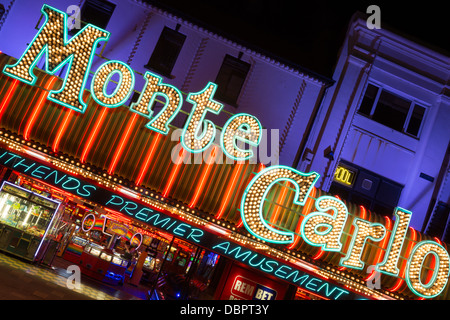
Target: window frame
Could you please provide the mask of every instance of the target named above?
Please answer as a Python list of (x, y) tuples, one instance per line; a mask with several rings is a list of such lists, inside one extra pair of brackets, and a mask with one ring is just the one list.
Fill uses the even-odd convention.
[[(168, 78), (172, 79), (173, 77), (172, 73), (175, 66), (177, 62), (185, 42), (187, 38), (187, 35), (182, 33), (178, 31), (178, 26), (175, 28), (171, 28), (167, 26), (164, 26), (153, 49), (153, 51), (149, 58), (148, 62), (144, 65), (144, 68), (148, 69)], [(184, 38), (181, 44), (174, 60), (171, 66), (170, 70), (161, 70), (160, 68), (156, 67), (155, 68), (155, 64), (151, 64), (152, 60), (155, 59), (154, 55), (159, 45), (161, 45), (161, 41), (165, 32), (169, 32), (173, 34), (177, 33), (178, 34), (184, 36)]]
[[(394, 212), (395, 207), (397, 207), (405, 187), (405, 186), (391, 179), (360, 166), (343, 159), (340, 159), (337, 163), (336, 168), (335, 168), (328, 192), (333, 193), (333, 191), (343, 199), (357, 205), (362, 205), (366, 208), (378, 214), (392, 217)], [(373, 196), (361, 192), (357, 185), (356, 185), (359, 175), (366, 173), (374, 178), (378, 179), (376, 190), (374, 192)], [(380, 194), (383, 183), (392, 185), (400, 190), (395, 205), (379, 199), (378, 196)], [(340, 166), (352, 170), (356, 172), (352, 186), (343, 184), (339, 181), (335, 179), (336, 170)], [(375, 210), (376, 206), (387, 208), (392, 208), (392, 210), (385, 213)], [(366, 200), (369, 204), (363, 204), (354, 198), (358, 198)]]
[(6, 10), (3, 4), (1, 2), (0, 5), (0, 21), (2, 20), (6, 13)]
[[(358, 108), (357, 112), (361, 115), (395, 131), (400, 132), (414, 138), (419, 139), (421, 135), (426, 117), (429, 109), (429, 107), (413, 98), (400, 94), (396, 91), (374, 82), (369, 81), (366, 85), (362, 95), (361, 101)], [(382, 123), (372, 118), (376, 109), (381, 95), (383, 90), (388, 93), (406, 101), (409, 102), (409, 107), (406, 116), (405, 120), (402, 125), (402, 130), (400, 131)], [(364, 98), (369, 85), (371, 85), (377, 88), (377, 93), (374, 99), (374, 101), (370, 109), (369, 115), (364, 113), (360, 112), (361, 103)], [(410, 122), (413, 113), (416, 105), (423, 108), (424, 110), (423, 116), (418, 130), (416, 135), (407, 132)]]
[[(215, 99), (216, 99), (229, 105), (237, 108), (238, 101), (243, 89), (246, 82), (252, 66), (251, 63), (247, 62), (243, 60), (239, 57), (235, 57), (230, 54), (225, 54), (215, 79), (215, 83), (217, 84), (218, 88), (215, 95)], [(220, 75), (228, 59), (232, 62), (227, 64), (231, 68), (233, 68), (233, 63), (240, 62), (243, 66), (245, 65), (245, 76), (243, 79), (243, 81), (235, 100), (229, 100), (229, 95), (223, 94), (220, 92), (223, 87), (218, 81)], [(237, 73), (243, 73), (244, 69), (232, 69), (235, 75)], [(229, 77), (227, 84), (230, 82), (231, 77)]]

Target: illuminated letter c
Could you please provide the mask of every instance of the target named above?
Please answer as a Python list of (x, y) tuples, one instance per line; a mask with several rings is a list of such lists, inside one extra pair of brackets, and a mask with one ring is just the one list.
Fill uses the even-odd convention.
[(295, 193), (294, 204), (300, 205), (304, 205), (311, 189), (319, 177), (319, 173), (313, 172), (308, 174), (302, 173), (292, 168), (285, 166), (272, 166), (263, 170), (254, 177), (247, 187), (241, 201), (241, 217), (244, 225), (251, 234), (258, 238), (268, 242), (284, 244), (293, 242), (294, 237), (292, 232), (287, 232), (281, 231), (269, 226), (264, 220), (263, 215), (263, 208), (264, 200), (268, 192), (273, 185), (280, 181), (286, 180), (292, 183), (295, 187)]

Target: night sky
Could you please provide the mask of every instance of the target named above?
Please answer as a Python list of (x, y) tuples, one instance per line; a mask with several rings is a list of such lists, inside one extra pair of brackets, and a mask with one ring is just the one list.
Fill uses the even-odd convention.
[(225, 1), (203, 0), (168, 0), (160, 1), (148, 0), (149, 3), (153, 3), (212, 31), (262, 53), (267, 53), (281, 61), (285, 61), (295, 66), (300, 66), (330, 78), (337, 59), (338, 50), (342, 43), (351, 17), (357, 11), (365, 13), (369, 5), (376, 4), (381, 8), (381, 27), (393, 30), (411, 39), (448, 55), (450, 44), (448, 12), (444, 9), (443, 2), (419, 1), (358, 1), (301, 1), (233, 0)]

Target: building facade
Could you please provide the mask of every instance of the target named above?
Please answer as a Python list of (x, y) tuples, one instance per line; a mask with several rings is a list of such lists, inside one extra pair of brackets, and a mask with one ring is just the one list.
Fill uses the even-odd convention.
[[(444, 124), (449, 120), (448, 79), (449, 58), (444, 54), (430, 49), (386, 29), (368, 29), (364, 19), (356, 15), (350, 25), (335, 71), (336, 84), (327, 94), (323, 109), (314, 129), (300, 168), (307, 171), (313, 168), (322, 174), (321, 188), (340, 194), (349, 200), (363, 205), (380, 214), (391, 215), (393, 207), (398, 205), (415, 213), (410, 224), (417, 230), (426, 231), (430, 217), (439, 203), (448, 205), (449, 200), (445, 190), (448, 173), (448, 149), (450, 133)], [(351, 179), (345, 182), (333, 180), (337, 168), (344, 166), (353, 173)], [(442, 232), (431, 231), (433, 236), (442, 237)], [(333, 158), (324, 156), (326, 150), (333, 153)], [(441, 223), (445, 226), (447, 216)]]
[[(87, 0), (74, 5), (68, 1), (16, 1), (5, 2), (0, 27), (1, 51), (0, 104), (2, 187), (0, 249), (43, 264), (54, 255), (80, 265), (84, 274), (112, 284), (128, 281), (149, 286), (152, 298), (183, 299), (446, 299), (448, 292), (449, 257), (443, 239), (446, 229), (434, 231), (432, 221), (446, 220), (449, 133), (444, 124), (450, 115), (447, 96), (448, 58), (384, 29), (371, 31), (357, 15), (350, 23), (332, 80), (224, 37), (171, 12), (145, 2)], [(227, 128), (241, 128), (240, 139), (226, 136)], [(134, 244), (140, 249), (134, 260), (128, 257)]]
[[(73, 8), (79, 8), (79, 15), (88, 17), (88, 21), (106, 29), (111, 35), (101, 54), (106, 57), (126, 62), (135, 71), (141, 73), (148, 71), (154, 72), (164, 77), (164, 82), (180, 89), (182, 93), (197, 92), (203, 89), (209, 80), (218, 84), (218, 100), (225, 105), (221, 114), (213, 120), (220, 127), (233, 114), (244, 112), (252, 114), (261, 119), (263, 128), (272, 132), (274, 143), (279, 149), (271, 150), (261, 155), (262, 161), (292, 165), (302, 140), (289, 133), (307, 131), (324, 91), (333, 81), (317, 74), (308, 73), (296, 65), (284, 64), (270, 57), (232, 41), (183, 19), (144, 2), (120, 1), (106, 5), (104, 1), (92, 1), (85, 5), (81, 2), (74, 7), (72, 2), (57, 1), (53, 3), (63, 12), (68, 11), (69, 19), (77, 13)], [(43, 2), (13, 2), (1, 30), (3, 46), (2, 51), (10, 56), (20, 56), (27, 45), (27, 40), (20, 44), (13, 40), (15, 30), (20, 23), (24, 38), (32, 39), (36, 32), (37, 23), (41, 16), (40, 10)], [(141, 91), (145, 83), (144, 77), (136, 77), (135, 91)], [(182, 127), (187, 117), (179, 115), (174, 121), (174, 126)], [(95, 59), (92, 66), (93, 70), (102, 64), (103, 60)], [(190, 105), (182, 106), (186, 115), (190, 110)], [(45, 2), (51, 6), (52, 2)]]

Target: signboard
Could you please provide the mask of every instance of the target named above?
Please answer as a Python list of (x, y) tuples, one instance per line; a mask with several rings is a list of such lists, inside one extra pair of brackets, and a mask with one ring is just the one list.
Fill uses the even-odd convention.
[[(79, 181), (71, 186), (83, 186), (85, 190), (90, 190), (87, 198), (105, 207), (136, 219), (158, 229), (168, 232), (178, 237), (240, 262), (284, 280), (300, 286), (306, 285), (313, 279), (323, 284), (327, 282), (298, 269), (274, 259), (265, 256), (260, 253), (244, 247), (227, 239), (223, 239), (214, 234), (190, 224), (179, 220), (160, 210), (122, 196), (103, 188), (75, 178), (63, 172), (6, 150), (0, 147), (0, 164), (21, 173), (33, 176), (33, 172), (46, 172), (46, 175), (40, 174), (38, 179), (53, 186), (64, 189), (69, 192), (76, 192), (79, 188), (67, 189), (66, 181)], [(332, 287), (329, 298), (338, 300), (363, 298), (363, 297), (333, 284), (328, 284), (327, 287)], [(265, 297), (268, 293), (259, 292)]]
[[(374, 264), (377, 271), (396, 278), (401, 274), (398, 266), (412, 213), (402, 208), (395, 208), (395, 224), (390, 233), (384, 224), (357, 218), (350, 221), (347, 206), (336, 197), (322, 196), (315, 200), (316, 211), (309, 214), (302, 220), (299, 228), (302, 239), (309, 245), (330, 252), (340, 252), (344, 254), (339, 263), (343, 267), (361, 270), (368, 264)], [(67, 14), (45, 4), (41, 10), (46, 20), (21, 57), (13, 64), (4, 66), (3, 74), (33, 86), (37, 79), (33, 72), (38, 61), (45, 57), (45, 72), (52, 75), (67, 66), (62, 86), (56, 90), (50, 90), (47, 99), (62, 106), (81, 113), (86, 111), (87, 105), (83, 98), (83, 94), (98, 42), (108, 40), (110, 33), (89, 23), (68, 41), (67, 36)], [(100, 204), (199, 245), (204, 245), (210, 236), (205, 231), (137, 202), (105, 190), (45, 165), (34, 162), (4, 150), (0, 155), (3, 164), (23, 173)], [(264, 198), (277, 182), (287, 181), (293, 184), (295, 191), (293, 204), (303, 206), (320, 175), (316, 172), (304, 173), (286, 166), (271, 166), (260, 171), (246, 187), (240, 205), (243, 225), (251, 235), (265, 242), (281, 245), (288, 245), (294, 243), (295, 233), (291, 230), (280, 230), (268, 224), (263, 217)], [(404, 276), (410, 290), (420, 297), (431, 298), (438, 296), (446, 288), (450, 272), (450, 257), (444, 246), (434, 240), (424, 240), (415, 244), (409, 255)], [(137, 101), (131, 104), (129, 111), (148, 119), (145, 128), (164, 135), (168, 134), (170, 124), (182, 108), (182, 95), (176, 87), (164, 83), (160, 76), (147, 72), (143, 75), (145, 84)], [(184, 150), (193, 153), (199, 153), (210, 147), (216, 134), (216, 126), (212, 121), (204, 119), (208, 111), (218, 115), (224, 106), (213, 98), (218, 86), (210, 81), (201, 92), (188, 94), (186, 101), (192, 104), (192, 109), (188, 117), (180, 139)], [(135, 74), (126, 63), (115, 60), (108, 60), (95, 70), (90, 89), (92, 98), (100, 105), (107, 108), (116, 108), (123, 104), (134, 90)], [(240, 113), (231, 117), (224, 126), (220, 138), (220, 146), (227, 157), (236, 160), (248, 160), (252, 155), (251, 148), (245, 149), (237, 145), (258, 146), (261, 139), (261, 125), (257, 118), (249, 114)], [(379, 242), (388, 239), (388, 245), (384, 253), (384, 260), (380, 262), (360, 260), (368, 241)], [(301, 274), (284, 270), (279, 264), (267, 260), (257, 266), (263, 271), (285, 279), (295, 279), (295, 283), (307, 280)], [(435, 260), (430, 280), (424, 283), (422, 279), (422, 267), (430, 254)], [(350, 247), (343, 249), (342, 236), (344, 227), (347, 222), (353, 225)], [(351, 184), (353, 172), (342, 168), (337, 177), (342, 183)], [(158, 114), (153, 114), (152, 106), (156, 97), (163, 95), (166, 103)], [(121, 78), (112, 94), (106, 94), (105, 89), (115, 74)], [(216, 249), (226, 255), (231, 255), (226, 243), (215, 244)], [(199, 128), (205, 128), (199, 136)]]

